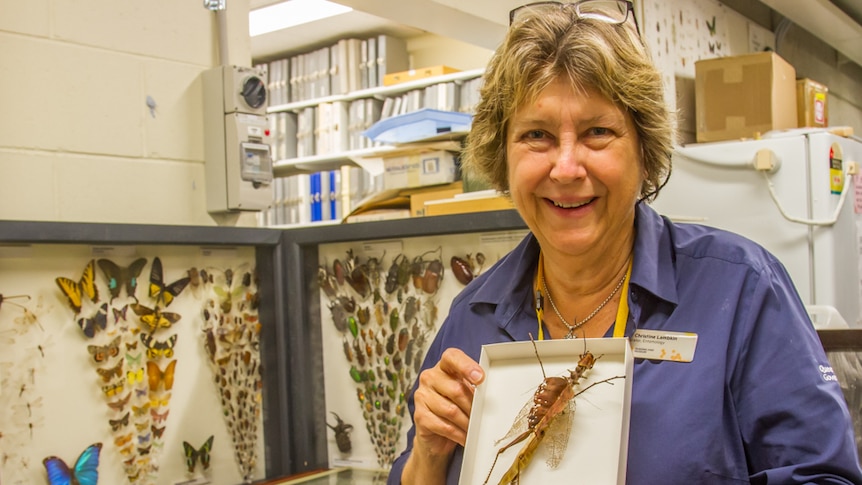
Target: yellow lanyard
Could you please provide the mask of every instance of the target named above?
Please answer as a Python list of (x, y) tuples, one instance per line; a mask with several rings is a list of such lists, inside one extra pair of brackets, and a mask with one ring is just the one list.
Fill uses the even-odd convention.
[[(630, 258), (621, 292), (621, 296), (614, 325), (613, 336), (616, 338), (624, 336), (628, 314), (628, 306), (627, 299), (629, 282), (631, 275), (633, 261)], [(544, 308), (544, 296), (540, 285), (543, 278), (543, 255), (540, 251), (538, 266), (534, 286), (535, 307), (538, 321), (538, 340), (544, 340), (543, 322)]]

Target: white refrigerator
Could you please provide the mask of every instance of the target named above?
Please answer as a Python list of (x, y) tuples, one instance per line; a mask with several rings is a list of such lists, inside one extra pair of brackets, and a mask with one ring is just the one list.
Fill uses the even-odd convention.
[[(759, 243), (779, 258), (788, 270), (817, 328), (862, 327), (862, 282), (860, 278), (862, 219), (862, 184), (855, 172), (862, 159), (862, 138), (832, 134), (839, 129), (798, 129), (768, 133), (763, 139), (686, 145), (675, 150), (671, 178), (651, 206), (674, 221), (700, 223), (733, 231)], [(846, 127), (844, 135), (853, 131)]]

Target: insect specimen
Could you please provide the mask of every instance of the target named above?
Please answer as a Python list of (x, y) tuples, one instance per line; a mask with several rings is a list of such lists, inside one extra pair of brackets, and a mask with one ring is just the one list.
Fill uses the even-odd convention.
[(172, 389), (174, 378), (174, 371), (176, 366), (177, 360), (175, 359), (168, 363), (168, 364), (163, 371), (155, 362), (149, 361), (147, 363), (147, 373), (149, 385), (149, 389), (152, 393), (157, 390), (161, 384), (164, 384), (164, 389), (167, 391)]
[(80, 313), (83, 303), (83, 297), (87, 296), (92, 302), (99, 302), (97, 287), (95, 285), (95, 261), (91, 260), (87, 265), (79, 281), (75, 281), (65, 277), (57, 277), (55, 280), (63, 293), (66, 296), (71, 307), (76, 314)]
[(99, 259), (97, 262), (108, 280), (108, 289), (111, 295), (111, 301), (119, 296), (121, 289), (125, 288), (127, 295), (137, 300), (135, 293), (137, 286), (137, 279), (144, 267), (147, 261), (145, 258), (139, 258), (131, 263), (128, 267), (122, 267), (110, 260), (106, 259)]
[(52, 485), (67, 485), (71, 484), (86, 485), (96, 485), (98, 481), (98, 473), (99, 459), (102, 443), (96, 443), (86, 448), (78, 458), (73, 468), (70, 469), (68, 465), (61, 459), (55, 456), (51, 456), (44, 458), (43, 463), (47, 471), (49, 482)]
[(350, 437), (350, 432), (353, 428), (353, 425), (345, 423), (334, 411), (330, 413), (336, 418), (336, 425), (331, 425), (327, 422), (327, 426), (335, 432), (336, 443), (339, 450), (343, 453), (347, 453), (351, 451), (352, 447)]
[(521, 473), (527, 468), (539, 445), (548, 436), (551, 447), (551, 454), (547, 463), (552, 469), (557, 467), (567, 446), (574, 413), (574, 398), (594, 386), (624, 377), (616, 376), (593, 383), (576, 393), (575, 387), (587, 371), (593, 368), (596, 361), (602, 356), (596, 357), (586, 349), (581, 356), (575, 369), (570, 371), (568, 376), (555, 376), (547, 377), (535, 343), (530, 335), (534, 350), (543, 375), (543, 381), (536, 390), (531, 400), (526, 403), (517, 416), (509, 432), (494, 445), (512, 438), (508, 443), (499, 448), (483, 484), (487, 484), (500, 455), (510, 448), (522, 442), (526, 442), (500, 480), (499, 484), (518, 483)]
[(210, 453), (213, 444), (214, 436), (210, 436), (203, 444), (200, 448), (196, 448), (188, 442), (183, 441), (184, 454), (186, 458), (187, 469), (189, 473), (194, 473), (197, 464), (199, 461), (205, 471), (210, 465)]
[(156, 300), (156, 304), (162, 302), (165, 306), (169, 306), (173, 301), (188, 284), (191, 279), (187, 276), (177, 280), (169, 284), (165, 284), (163, 278), (163, 273), (162, 264), (159, 257), (155, 257), (152, 264), (150, 276), (149, 295)]
[(77, 322), (84, 334), (88, 338), (93, 338), (99, 330), (104, 330), (107, 328), (108, 318), (107, 314), (108, 304), (104, 303), (96, 313), (91, 317), (83, 317), (78, 319)]

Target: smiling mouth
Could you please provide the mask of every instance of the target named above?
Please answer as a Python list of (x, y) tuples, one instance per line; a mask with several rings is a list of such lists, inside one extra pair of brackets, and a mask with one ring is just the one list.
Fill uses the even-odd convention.
[(562, 203), (555, 201), (551, 201), (555, 207), (566, 209), (572, 209), (581, 207), (590, 203), (595, 199), (591, 199), (583, 202), (573, 203)]

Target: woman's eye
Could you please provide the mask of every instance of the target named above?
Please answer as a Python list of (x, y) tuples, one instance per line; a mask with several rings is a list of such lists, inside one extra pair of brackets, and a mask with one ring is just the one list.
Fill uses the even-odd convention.
[(590, 135), (595, 136), (605, 136), (609, 134), (610, 130), (606, 128), (600, 127), (594, 127), (589, 130)]
[(525, 138), (531, 140), (536, 140), (544, 138), (544, 134), (545, 133), (540, 130), (532, 130), (525, 133)]

